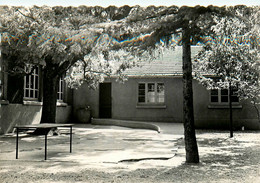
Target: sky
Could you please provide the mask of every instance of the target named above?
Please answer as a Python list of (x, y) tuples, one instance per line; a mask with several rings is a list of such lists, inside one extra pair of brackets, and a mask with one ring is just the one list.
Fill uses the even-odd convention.
[(199, 5), (206, 6), (211, 5), (222, 6), (226, 5), (227, 6), (239, 5), (241, 4), (250, 6), (255, 5), (260, 5), (260, 0), (144, 0), (140, 1), (136, 0), (0, 0), (0, 5), (22, 6), (30, 6), (34, 5), (43, 6), (41, 5), (55, 6), (59, 5), (64, 6), (78, 6), (80, 5), (93, 6), (97, 5), (105, 7), (112, 5), (119, 6), (128, 5), (132, 6), (137, 5), (143, 6), (156, 5), (156, 6), (163, 5), (167, 6), (174, 5), (180, 6), (185, 5), (192, 6)]

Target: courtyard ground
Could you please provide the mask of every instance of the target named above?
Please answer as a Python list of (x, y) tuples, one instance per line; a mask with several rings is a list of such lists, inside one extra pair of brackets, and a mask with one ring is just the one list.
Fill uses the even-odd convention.
[(19, 159), (15, 160), (15, 134), (9, 134), (0, 136), (0, 182), (6, 183), (10, 183), (14, 182), (18, 183), (31, 182), (48, 183), (85, 182), (105, 182), (132, 183), (136, 182), (155, 183), (181, 182), (186, 183), (201, 183), (216, 182), (233, 183), (237, 182), (244, 183), (260, 182), (260, 132), (252, 131), (240, 131), (234, 133), (234, 138), (230, 139), (228, 131), (219, 131), (197, 130), (197, 138), (200, 156), (200, 164), (196, 165), (189, 165), (185, 164), (185, 155), (183, 131), (182, 124), (175, 124), (157, 123), (161, 129), (161, 134), (151, 130), (139, 130), (112, 126), (84, 125), (76, 125), (73, 129), (73, 152), (69, 154), (69, 136), (64, 130), (60, 130), (60, 135), (48, 137), (48, 158), (46, 162), (44, 159), (44, 136), (30, 136), (23, 133), (19, 139)]

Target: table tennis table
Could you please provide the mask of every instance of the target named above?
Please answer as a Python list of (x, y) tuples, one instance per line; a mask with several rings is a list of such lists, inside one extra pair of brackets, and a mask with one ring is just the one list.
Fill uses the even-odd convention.
[(47, 160), (47, 138), (48, 134), (51, 129), (61, 127), (65, 127), (70, 128), (70, 133), (69, 131), (70, 139), (70, 153), (72, 153), (72, 128), (73, 124), (64, 124), (42, 123), (43, 124), (39, 124), (23, 125), (17, 125), (14, 127), (16, 130), (16, 159), (18, 159), (18, 152), (19, 136), (19, 132), (23, 130), (42, 129), (40, 130), (44, 133), (40, 134), (38, 134), (35, 136), (44, 135), (45, 137), (45, 158), (43, 159)]

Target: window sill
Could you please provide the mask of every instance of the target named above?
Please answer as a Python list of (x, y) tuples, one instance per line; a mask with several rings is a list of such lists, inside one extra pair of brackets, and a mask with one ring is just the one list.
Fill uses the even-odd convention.
[(27, 105), (38, 106), (42, 106), (43, 103), (38, 101), (30, 101), (24, 100), (23, 103), (23, 105)]
[(3, 105), (8, 105), (9, 103), (9, 101), (7, 100), (0, 100), (0, 104)]
[(136, 108), (139, 109), (166, 109), (166, 105), (164, 104), (137, 104)]
[[(38, 106), (42, 106), (43, 104), (43, 102), (35, 101), (29, 101), (25, 100), (24, 102), (23, 100), (23, 105), (27, 105)], [(63, 102), (58, 101), (57, 104), (56, 102), (57, 107), (64, 107), (68, 106), (68, 104)]]
[(56, 105), (58, 106), (56, 107), (67, 107), (68, 105), (69, 104), (62, 102), (64, 101), (57, 101)]
[[(229, 105), (227, 104), (210, 104), (209, 106), (208, 104), (208, 109), (229, 109)], [(232, 107), (232, 109), (242, 109), (242, 105), (238, 104), (233, 104)]]

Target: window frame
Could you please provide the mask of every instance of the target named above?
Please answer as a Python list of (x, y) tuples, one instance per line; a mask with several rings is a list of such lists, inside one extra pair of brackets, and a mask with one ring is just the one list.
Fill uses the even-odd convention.
[[(39, 101), (40, 93), (40, 67), (36, 67), (33, 72), (29, 75), (24, 76), (24, 95), (23, 99), (27, 101)], [(29, 81), (28, 85), (29, 87), (27, 87), (27, 76)], [(31, 84), (32, 80), (33, 80), (33, 84)], [(27, 91), (26, 93), (27, 90), (29, 95), (27, 95)], [(37, 85), (36, 83), (36, 78), (37, 80)], [(33, 85), (33, 87), (31, 87), (29, 86)], [(32, 95), (31, 97), (31, 93), (32, 91)], [(32, 78), (33, 76), (33, 79)], [(37, 89), (36, 87), (37, 86)]]
[(7, 98), (7, 76), (8, 78), (5, 65), (3, 62), (3, 60), (1, 56), (1, 50), (0, 52), (0, 94), (1, 92), (0, 97), (0, 105), (2, 104), (6, 104), (8, 103)]
[[(137, 103), (139, 106), (142, 105), (165, 105), (165, 83), (163, 82), (138, 82), (137, 89)], [(150, 94), (153, 95), (154, 101), (155, 102), (149, 102), (149, 84), (153, 84), (154, 86), (154, 94)], [(140, 102), (139, 97), (140, 99), (140, 90), (139, 88), (140, 84), (144, 84), (145, 88), (144, 86), (144, 95), (141, 96), (144, 97), (144, 102)], [(158, 85), (159, 85), (162, 84), (164, 88), (163, 93), (163, 102), (159, 102), (160, 96), (160, 92), (158, 92)]]
[[(209, 98), (210, 104), (217, 105), (228, 105), (230, 100), (229, 94), (230, 90), (228, 89), (227, 89), (213, 89), (209, 90)], [(212, 100), (212, 96), (215, 97), (217, 96), (218, 98), (218, 101), (217, 102), (213, 102)], [(237, 97), (238, 96), (233, 94), (231, 97), (233, 96), (234, 97), (235, 95), (238, 99), (238, 101), (236, 102), (231, 102), (234, 104), (239, 104), (239, 102), (240, 102), (238, 97)], [(227, 97), (228, 100), (224, 102), (222, 102), (222, 98), (224, 97)], [(218, 94), (217, 92), (217, 95), (216, 94), (212, 95), (212, 91), (214, 90), (217, 90)], [(228, 91), (227, 94), (222, 94), (222, 92), (223, 90), (227, 90)], [(235, 89), (232, 91), (236, 90), (238, 89)]]
[(0, 100), (3, 100), (4, 98), (4, 76), (2, 63), (1, 56), (0, 59)]
[(64, 77), (63, 76), (59, 78), (58, 86), (57, 91), (57, 102), (64, 102), (64, 97), (65, 91), (64, 82), (65, 84), (64, 79)]

